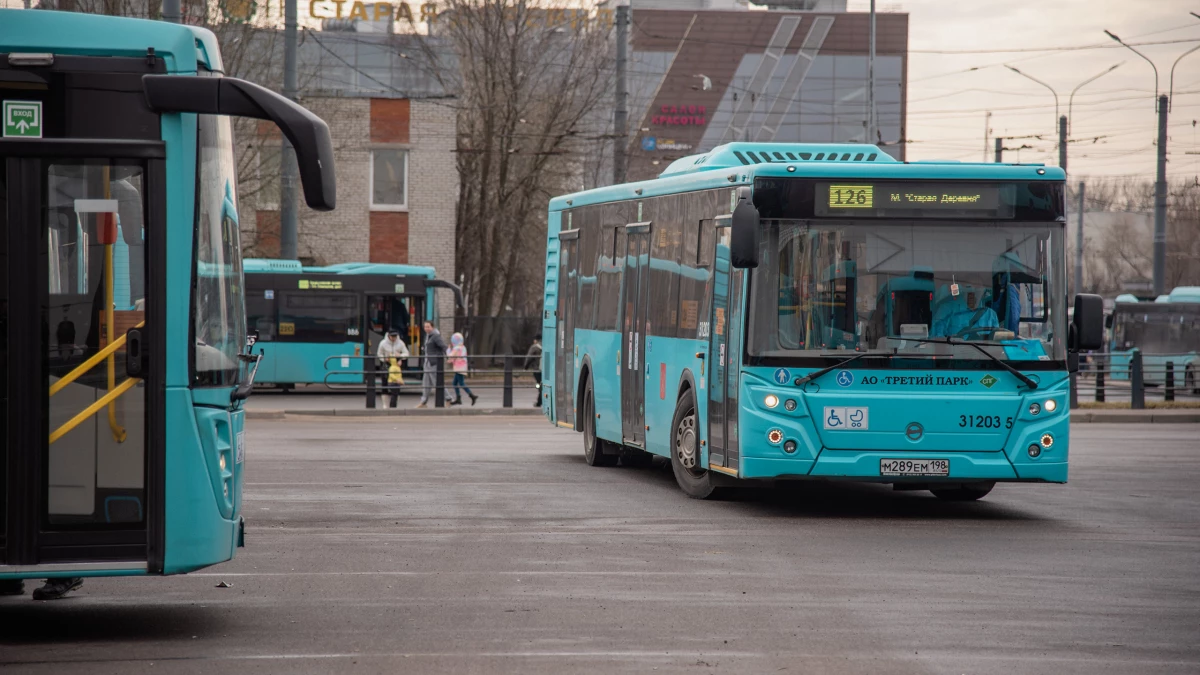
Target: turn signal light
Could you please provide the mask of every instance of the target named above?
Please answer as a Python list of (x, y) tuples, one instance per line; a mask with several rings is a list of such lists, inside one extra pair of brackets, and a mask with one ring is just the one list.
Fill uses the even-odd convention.
[(773, 444), (777, 444), (782, 441), (783, 437), (783, 432), (779, 429), (773, 429), (768, 432), (768, 440)]
[(1054, 440), (1051, 434), (1047, 433), (1042, 436), (1040, 440), (1042, 447), (1048, 449), (1052, 447)]

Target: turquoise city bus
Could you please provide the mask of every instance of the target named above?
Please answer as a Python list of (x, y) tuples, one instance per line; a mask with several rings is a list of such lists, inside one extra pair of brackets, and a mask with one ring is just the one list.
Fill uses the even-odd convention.
[(257, 357), (251, 353), (245, 319), (231, 114), (274, 121), (296, 149), (305, 199), (313, 209), (330, 210), (336, 204), (331, 141), (326, 123), (294, 103), (254, 84), (224, 76), (216, 38), (207, 30), (168, 23), (52, 11), (0, 10), (0, 93), (6, 122), (0, 144), (0, 217), (6, 249), (0, 260), (0, 318), (3, 322), (3, 455), (0, 459), (0, 580), (183, 573), (231, 559), (244, 540), (242, 493), (245, 448), (242, 403), (252, 386)]
[(406, 374), (416, 375), (421, 369), (419, 355), (425, 339), (423, 321), (439, 321), (435, 297), (438, 288), (453, 292), (457, 306), (462, 307), (462, 291), (454, 284), (436, 278), (433, 267), (378, 263), (347, 263), (325, 266), (304, 266), (297, 260), (245, 259), (247, 323), (256, 336), (255, 351), (263, 356), (255, 383), (291, 390), (297, 384), (357, 385), (364, 383), (365, 361), (355, 356), (374, 354), (388, 330), (397, 330), (413, 356), (401, 365)]
[(550, 201), (544, 313), (543, 412), (552, 422), (583, 433), (585, 459), (593, 466), (646, 462), (652, 455), (670, 458), (678, 484), (691, 497), (708, 498), (720, 488), (758, 479), (838, 479), (893, 483), (897, 489), (927, 489), (944, 499), (979, 499), (998, 482), (1066, 482), (1068, 474), (1068, 380), (1081, 351), (1103, 344), (1103, 299), (1077, 295), (1069, 323), (1064, 271), (1064, 172), (1055, 168), (1027, 165), (898, 162), (873, 146), (733, 143), (675, 162), (657, 179), (567, 195)]
[(1120, 295), (1113, 310), (1110, 352), (1110, 368), (1112, 380), (1129, 380), (1132, 354), (1135, 348), (1142, 353), (1144, 383), (1154, 386), (1166, 385), (1166, 363), (1173, 363), (1175, 385), (1200, 395), (1200, 287), (1179, 287), (1151, 302), (1141, 302), (1133, 295)]

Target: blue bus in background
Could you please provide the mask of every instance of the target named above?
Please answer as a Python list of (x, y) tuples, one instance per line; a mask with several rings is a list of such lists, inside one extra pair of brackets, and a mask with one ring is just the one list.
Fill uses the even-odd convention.
[(1100, 296), (1077, 295), (1069, 322), (1064, 263), (1064, 173), (1055, 167), (896, 161), (873, 146), (732, 143), (673, 163), (656, 179), (562, 196), (550, 201), (544, 311), (543, 413), (557, 425), (582, 432), (585, 459), (590, 465), (644, 464), (654, 456), (669, 458), (678, 484), (691, 497), (706, 498), (749, 479), (840, 479), (893, 483), (897, 489), (928, 489), (942, 499), (978, 500), (998, 482), (1066, 482), (1068, 475), (1068, 374), (1078, 367), (1079, 351), (1103, 346), (1104, 310)]
[(1133, 295), (1119, 296), (1113, 310), (1110, 352), (1111, 377), (1116, 380), (1129, 380), (1131, 372), (1131, 356), (1134, 349), (1142, 351), (1144, 383), (1155, 386), (1165, 385), (1165, 367), (1168, 362), (1173, 363), (1175, 384), (1200, 395), (1200, 287), (1178, 287), (1166, 295), (1157, 297), (1154, 302), (1141, 302)]
[(326, 123), (291, 101), (251, 83), (224, 76), (217, 40), (207, 30), (167, 23), (74, 13), (0, 9), (0, 101), (24, 124), (7, 127), (0, 142), (0, 213), (6, 253), (0, 260), (0, 333), (4, 350), (0, 420), (5, 440), (0, 463), (0, 580), (183, 573), (231, 559), (243, 541), (242, 492), (245, 451), (242, 403), (252, 385), (257, 356), (251, 354), (245, 317), (234, 155), (229, 115), (273, 120), (296, 147), (305, 200), (313, 209), (330, 210), (335, 204), (332, 146)]
[(419, 355), (425, 339), (422, 324), (426, 320), (437, 322), (436, 289), (443, 288), (453, 291), (457, 305), (462, 306), (462, 293), (456, 285), (436, 278), (433, 267), (378, 263), (347, 263), (325, 266), (304, 266), (297, 260), (245, 259), (246, 299), (249, 328), (258, 335), (254, 350), (263, 356), (255, 382), (289, 390), (298, 384), (363, 384), (365, 361), (352, 356), (373, 355), (389, 329), (397, 330), (413, 356), (401, 365), (406, 373), (421, 371)]

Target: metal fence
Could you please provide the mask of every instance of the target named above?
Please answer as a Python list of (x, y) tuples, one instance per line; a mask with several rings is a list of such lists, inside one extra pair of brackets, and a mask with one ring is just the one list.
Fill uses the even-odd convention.
[(1078, 407), (1080, 401), (1092, 400), (1099, 403), (1128, 401), (1133, 409), (1145, 409), (1147, 398), (1169, 402), (1180, 400), (1200, 400), (1200, 358), (1194, 353), (1164, 354), (1144, 354), (1139, 349), (1126, 352), (1100, 352), (1081, 355), (1078, 372), (1071, 374), (1071, 408)]
[[(535, 380), (535, 387), (540, 390), (540, 357), (525, 368), (526, 356), (509, 354), (473, 354), (466, 357), (415, 355), (407, 359), (398, 359), (407, 362), (417, 362), (418, 368), (403, 368), (404, 384), (389, 384), (389, 370), (373, 355), (329, 356), (325, 361), (326, 372), (324, 385), (330, 389), (365, 392), (366, 409), (376, 409), (378, 396), (424, 389), (424, 364), (426, 359), (435, 361), (435, 369), (429, 372), (433, 379), (434, 407), (444, 407), (448, 386), (447, 377), (455, 374), (449, 361), (461, 358), (468, 360), (468, 370), (463, 374), (471, 376), (470, 389), (503, 389), (502, 407), (513, 408), (514, 377), (531, 374)], [(356, 359), (362, 362), (361, 370), (329, 369), (330, 362), (340, 362), (346, 359)], [(330, 382), (329, 377), (349, 375), (363, 375), (363, 382), (355, 384)]]

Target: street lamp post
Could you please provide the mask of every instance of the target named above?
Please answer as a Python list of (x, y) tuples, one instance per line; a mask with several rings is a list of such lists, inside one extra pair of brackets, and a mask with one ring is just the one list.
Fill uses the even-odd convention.
[(1152, 67), (1155, 74), (1155, 90), (1156, 110), (1158, 114), (1158, 134), (1155, 191), (1153, 257), (1153, 282), (1155, 295), (1161, 295), (1164, 291), (1165, 280), (1166, 206), (1166, 134), (1169, 103), (1164, 96), (1159, 96), (1159, 74), (1153, 61), (1123, 41), (1112, 32), (1104, 30), (1109, 37), (1147, 61)]
[[(1153, 61), (1111, 32), (1105, 29), (1106, 35), (1139, 56), (1150, 64), (1155, 74), (1155, 96), (1158, 119), (1157, 150), (1154, 215), (1153, 268), (1154, 291), (1157, 296), (1165, 293), (1166, 223), (1166, 164), (1168, 115), (1173, 94), (1173, 78), (1175, 67), (1183, 58), (1200, 48), (1196, 47), (1179, 56), (1171, 67), (1168, 95), (1160, 95), (1159, 74)], [(1194, 17), (1200, 20), (1200, 14), (1189, 12)]]
[(1079, 89), (1120, 67), (1125, 62), (1120, 62), (1111, 66), (1107, 69), (1082, 82), (1073, 89), (1069, 97), (1068, 112), (1068, 120), (1073, 122), (1073, 100), (1074, 96)]
[(1057, 93), (1050, 85), (1006, 63), (1005, 67), (1017, 74), (1027, 78), (1047, 88), (1051, 92), (1054, 97), (1056, 110), (1055, 114), (1056, 126), (1059, 130), (1059, 165), (1065, 172), (1067, 165), (1065, 127), (1064, 119), (1059, 116), (1059, 101)]

